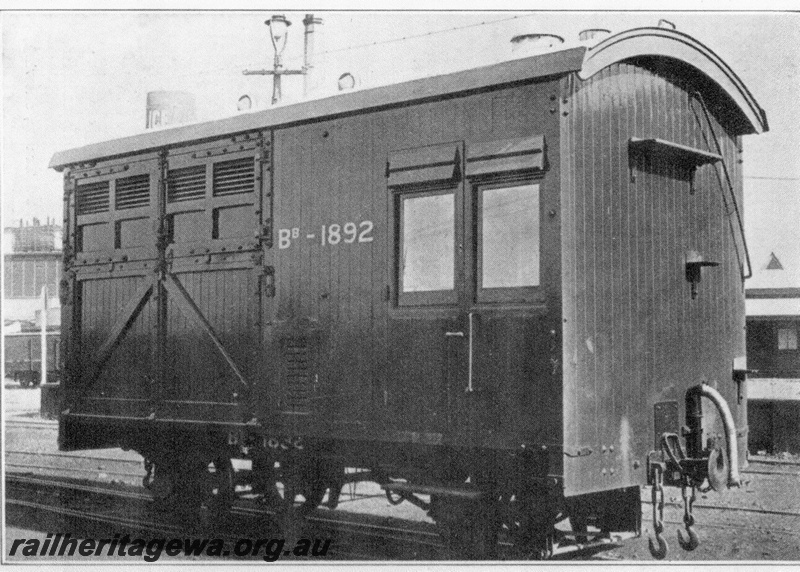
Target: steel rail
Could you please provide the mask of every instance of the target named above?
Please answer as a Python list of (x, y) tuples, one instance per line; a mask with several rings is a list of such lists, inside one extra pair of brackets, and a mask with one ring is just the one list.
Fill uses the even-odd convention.
[[(122, 525), (177, 535), (184, 532), (182, 528), (164, 523), (121, 517), (115, 517), (19, 499), (7, 498), (6, 504), (113, 525)], [(404, 529), (360, 523), (344, 522), (329, 518), (311, 516), (307, 520), (313, 524), (338, 531), (344, 529), (350, 533), (350, 539), (355, 532), (358, 536), (365, 536), (372, 540), (376, 539), (387, 540), (430, 548), (440, 548), (440, 544), (428, 542), (420, 542), (412, 537), (421, 533), (412, 529)], [(152, 503), (153, 499), (148, 494), (126, 492), (106, 488), (60, 482), (55, 480), (7, 474), (7, 483), (53, 487), (136, 500)], [(344, 547), (333, 545), (329, 554), (350, 559), (374, 560), (376, 555), (355, 551), (347, 543)], [(265, 514), (274, 516), (276, 512), (266, 509), (258, 509), (242, 507), (235, 507), (231, 512), (239, 516), (258, 517)], [(223, 539), (229, 542), (241, 538), (242, 536), (222, 535)], [(423, 536), (430, 535), (422, 532)]]
[[(783, 516), (795, 516), (800, 517), (800, 511), (786, 511), (766, 509), (755, 509), (747, 507), (735, 506), (719, 506), (694, 503), (692, 507), (698, 508), (722, 511), (738, 512), (742, 512)], [(679, 508), (684, 506), (680, 503), (668, 501), (664, 503), (667, 506)], [(643, 500), (642, 504), (652, 505), (652, 501)]]
[(44, 457), (65, 458), (80, 460), (116, 462), (122, 463), (142, 465), (143, 461), (134, 459), (123, 459), (111, 457), (89, 456), (76, 455), (60, 452), (42, 452), (28, 451), (6, 450), (6, 454), (9, 455), (13, 454), (20, 455)]
[[(348, 540), (355, 541), (360, 538), (365, 542), (346, 542), (344, 547), (335, 545), (331, 549), (336, 556), (352, 559), (375, 560), (375, 554), (363, 553), (363, 545), (378, 546), (387, 541), (398, 544), (403, 551), (412, 547), (439, 555), (444, 547), (432, 524), (422, 524), (431, 530), (422, 530), (419, 525), (411, 524), (405, 527), (359, 522), (334, 517), (342, 515), (331, 512), (330, 516), (317, 513), (306, 518), (310, 525), (344, 534)], [(97, 515), (67, 508), (17, 499), (7, 499), (8, 504), (47, 511), (68, 516), (72, 516), (109, 524), (122, 524), (147, 528), (151, 530), (166, 530), (178, 534), (182, 529), (161, 523)], [(56, 480), (12, 474), (6, 474), (7, 483), (53, 487), (152, 503), (153, 499), (147, 494), (115, 490), (108, 488), (60, 482)], [(594, 556), (598, 551), (618, 547), (618, 543), (610, 542), (566, 545), (563, 551), (555, 554), (553, 560), (574, 559), (589, 555)], [(240, 507), (230, 510), (234, 515), (248, 517), (275, 516), (275, 511), (266, 508)], [(501, 547), (508, 547), (507, 543), (501, 543)], [(352, 517), (357, 515), (345, 513)]]

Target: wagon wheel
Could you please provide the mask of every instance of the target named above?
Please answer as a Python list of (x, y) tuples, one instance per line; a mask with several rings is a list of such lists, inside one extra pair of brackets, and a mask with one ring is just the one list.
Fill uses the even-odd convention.
[(274, 509), (278, 527), (287, 545), (293, 544), (301, 535), (306, 519), (320, 504), (327, 488), (317, 476), (315, 471), (301, 465), (297, 466), (285, 460), (261, 459), (257, 464), (254, 460), (254, 473), (258, 471), (254, 478), (254, 482), (259, 484), (258, 489), (264, 493), (263, 501)]
[(224, 516), (230, 509), (235, 498), (235, 494), (232, 465), (229, 458), (221, 455), (206, 462), (194, 460), (180, 459), (169, 462), (163, 461), (155, 465), (155, 477), (148, 487), (152, 493), (158, 509), (182, 515), (186, 512), (199, 511), (202, 521), (211, 522)]
[(434, 495), (431, 499), (432, 510), (431, 511), (451, 559), (462, 560), (487, 560), (497, 558), (499, 515), (496, 501), (475, 501)]
[(326, 489), (325, 485), (313, 469), (306, 467), (293, 466), (285, 461), (276, 461), (272, 469), (272, 489), (269, 493), (268, 502), (274, 505), (278, 512), (291, 512), (296, 516), (303, 518), (307, 516), (319, 506), (325, 494)]
[(235, 493), (234, 472), (230, 458), (226, 456), (219, 456), (210, 460), (204, 467), (200, 467), (195, 476), (195, 486), (194, 497), (196, 506), (200, 511), (202, 517), (210, 523), (226, 516), (229, 512), (235, 499)]
[(500, 504), (502, 529), (507, 536), (513, 547), (511, 554), (512, 559), (525, 559), (542, 560), (549, 559), (554, 553), (555, 520), (550, 513), (545, 497), (538, 497), (533, 493), (525, 491), (521, 492), (505, 491), (500, 498)]
[(154, 508), (166, 512), (173, 513), (185, 510), (190, 504), (190, 488), (185, 485), (191, 481), (191, 477), (185, 465), (175, 461), (168, 462), (163, 459), (152, 464), (152, 478), (145, 477), (144, 485), (150, 492), (154, 500)]

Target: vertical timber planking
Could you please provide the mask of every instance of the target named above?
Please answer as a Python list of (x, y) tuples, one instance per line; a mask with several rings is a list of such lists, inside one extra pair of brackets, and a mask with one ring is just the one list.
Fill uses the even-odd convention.
[[(562, 146), (562, 153), (575, 153), (565, 164), (563, 198), (574, 201), (574, 219), (564, 223), (564, 290), (575, 292), (564, 300), (565, 335), (564, 360), (575, 363), (565, 375), (565, 447), (572, 448), (587, 446), (602, 454), (567, 461), (568, 495), (644, 482), (644, 457), (652, 444), (652, 410), (656, 401), (676, 400), (682, 413), (684, 390), (702, 381), (718, 388), (733, 406), (736, 402), (730, 378), (732, 358), (741, 347), (741, 281), (730, 227), (717, 178), (712, 165), (698, 168), (692, 195), (686, 169), (656, 156), (629, 156), (627, 142), (630, 137), (659, 138), (708, 150), (708, 128), (698, 124), (690, 107), (691, 76), (681, 77), (668, 68), (614, 64), (584, 83), (574, 78), (568, 118), (562, 122), (562, 137), (576, 142)], [(698, 298), (692, 301), (684, 274), (685, 253), (694, 249), (708, 259), (720, 261), (723, 267), (704, 271)], [(712, 124), (723, 147), (724, 157), (740, 194), (741, 178), (735, 138), (713, 117)], [(638, 473), (631, 463), (638, 459)]]

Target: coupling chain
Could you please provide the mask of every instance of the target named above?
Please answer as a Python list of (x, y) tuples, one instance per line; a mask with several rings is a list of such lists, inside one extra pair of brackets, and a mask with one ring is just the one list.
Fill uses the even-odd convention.
[(664, 529), (663, 524), (664, 506), (663, 473), (660, 465), (655, 465), (653, 468), (654, 483), (652, 488), (653, 521), (654, 527), (654, 531), (657, 536), (661, 534)]
[(144, 460), (144, 467), (146, 472), (142, 480), (143, 487), (149, 490), (152, 483), (152, 479), (153, 463), (150, 459), (146, 458)]
[[(687, 528), (694, 526), (695, 520), (692, 511), (693, 504), (696, 498), (695, 493), (695, 485), (687, 485), (686, 479), (682, 484), (682, 495), (684, 507), (684, 512), (683, 521)], [(687, 494), (687, 488), (689, 489), (691, 494)]]

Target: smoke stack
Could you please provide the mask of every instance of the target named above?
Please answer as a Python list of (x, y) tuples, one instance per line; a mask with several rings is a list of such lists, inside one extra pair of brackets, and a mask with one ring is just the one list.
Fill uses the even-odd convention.
[(512, 48), (512, 52), (522, 54), (527, 53), (531, 54), (540, 53), (551, 50), (564, 43), (564, 39), (560, 36), (552, 34), (523, 34), (515, 36), (511, 39)]
[(310, 80), (309, 79), (313, 65), (314, 53), (315, 25), (322, 25), (323, 21), (321, 18), (315, 18), (313, 14), (306, 14), (303, 20), (304, 28), (304, 40), (303, 91), (304, 95), (308, 95)]
[(170, 125), (195, 121), (195, 98), (191, 93), (180, 91), (153, 91), (147, 93), (146, 108), (146, 128), (150, 129)]

